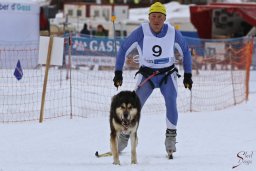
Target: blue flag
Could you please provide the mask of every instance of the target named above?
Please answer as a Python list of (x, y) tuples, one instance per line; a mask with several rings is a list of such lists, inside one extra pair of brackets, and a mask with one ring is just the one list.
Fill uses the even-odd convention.
[(14, 70), (14, 75), (19, 82), (20, 78), (21, 80), (23, 76), (23, 72), (20, 61), (19, 59), (16, 65), (15, 72)]

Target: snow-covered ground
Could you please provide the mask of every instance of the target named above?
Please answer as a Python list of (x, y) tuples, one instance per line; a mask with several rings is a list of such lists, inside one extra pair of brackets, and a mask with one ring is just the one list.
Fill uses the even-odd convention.
[[(165, 133), (165, 115), (142, 115), (141, 121), (138, 132), (139, 142), (137, 149), (138, 157), (138, 165), (130, 165), (130, 145), (120, 156), (121, 166), (116, 166), (112, 164), (112, 157), (96, 158), (94, 155), (96, 151), (103, 152), (109, 151), (109, 130), (108, 117), (104, 117), (81, 119), (68, 119), (64, 118), (58, 119), (48, 120), (41, 124), (33, 122), (6, 124), (0, 124), (0, 171), (68, 171), (72, 170), (79, 171), (96, 171), (110, 170), (127, 171), (133, 170), (140, 171), (164, 171), (168, 170), (183, 171), (226, 171), (233, 170), (256, 171), (256, 116), (255, 111), (256, 103), (256, 95), (255, 91), (256, 83), (254, 73), (251, 86), (254, 93), (250, 94), (249, 101), (225, 110), (213, 112), (204, 112), (180, 113), (179, 118), (177, 144), (177, 151), (174, 156), (174, 160), (168, 160), (166, 156), (164, 143)], [(240, 165), (233, 169), (231, 167)]]

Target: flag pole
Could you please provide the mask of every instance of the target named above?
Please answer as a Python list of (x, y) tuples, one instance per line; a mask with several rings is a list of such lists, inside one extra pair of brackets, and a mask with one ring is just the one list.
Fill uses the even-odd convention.
[(114, 14), (114, 12), (111, 18), (111, 20), (113, 24), (113, 30), (114, 44), (114, 48), (115, 58), (117, 54), (116, 41), (116, 33), (115, 24), (116, 16)]

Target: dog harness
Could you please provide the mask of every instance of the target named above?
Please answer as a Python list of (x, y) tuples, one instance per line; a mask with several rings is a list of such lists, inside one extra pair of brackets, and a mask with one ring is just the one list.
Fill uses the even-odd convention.
[(136, 72), (135, 76), (135, 78), (137, 74), (139, 74), (143, 75), (144, 78), (145, 76), (145, 80), (138, 85), (138, 88), (142, 87), (148, 80), (151, 86), (153, 90), (155, 87), (151, 79), (152, 78), (157, 75), (164, 74), (166, 74), (165, 75), (160, 82), (160, 86), (164, 83), (166, 84), (168, 79), (167, 79), (169, 75), (170, 75), (175, 72), (176, 72), (177, 76), (180, 77), (182, 76), (178, 73), (178, 69), (177, 69), (174, 64), (169, 67), (158, 69), (153, 69), (148, 67), (142, 66), (144, 67), (140, 67), (140, 69)]

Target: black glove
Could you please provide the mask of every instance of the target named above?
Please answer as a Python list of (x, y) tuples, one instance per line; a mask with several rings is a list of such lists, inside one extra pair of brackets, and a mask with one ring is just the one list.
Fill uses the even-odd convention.
[(115, 75), (113, 79), (114, 85), (114, 86), (118, 88), (118, 87), (122, 85), (123, 78), (122, 75), (122, 71), (115, 71)]
[(183, 81), (184, 87), (189, 89), (190, 91), (192, 89), (192, 85), (193, 83), (192, 78), (192, 74), (190, 73), (184, 73), (184, 80)]

